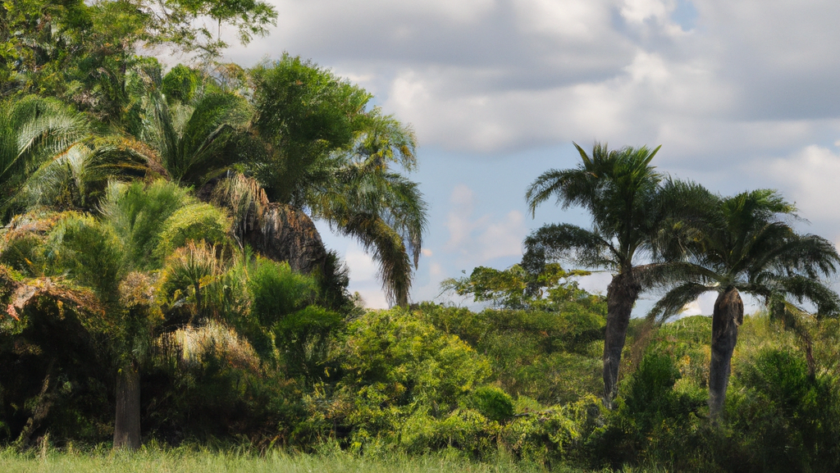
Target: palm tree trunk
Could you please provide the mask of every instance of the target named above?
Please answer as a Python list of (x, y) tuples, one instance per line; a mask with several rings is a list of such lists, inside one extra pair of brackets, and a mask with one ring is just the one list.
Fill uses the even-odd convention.
[(288, 205), (276, 203), (272, 203), (267, 206), (256, 228), (245, 235), (245, 241), (263, 255), (275, 261), (287, 261), (291, 268), (304, 274), (323, 273), (326, 266), (327, 253), (320, 236), (312, 220), (303, 212)]
[[(257, 252), (266, 257), (275, 261), (287, 261), (293, 270), (306, 274), (323, 273), (327, 264), (327, 251), (313, 222), (304, 212), (289, 205), (281, 203), (270, 203), (258, 185), (254, 183), (261, 197), (256, 199), (246, 214), (241, 216), (242, 221), (237, 222), (237, 239), (241, 238), (240, 245), (248, 244)], [(202, 201), (222, 206), (235, 214), (236, 210), (228, 197), (216, 195), (221, 179), (214, 179), (205, 184), (197, 194)]]
[(618, 372), (632, 310), (641, 290), (641, 286), (630, 271), (614, 276), (607, 290), (607, 301), (608, 309), (603, 360), (603, 376), (605, 389), (604, 400), (606, 407), (611, 408), (612, 400), (615, 396), (617, 389)]
[(114, 449), (126, 448), (130, 450), (135, 450), (139, 448), (141, 443), (140, 428), (140, 374), (135, 363), (132, 363), (120, 370), (117, 377), (116, 394), (116, 408), (114, 442)]
[(737, 342), (738, 328), (742, 323), (744, 310), (743, 303), (738, 290), (731, 286), (719, 295), (714, 305), (713, 316), (711, 351), (711, 359), (709, 377), (709, 396), (710, 418), (714, 421), (719, 417), (723, 409), (730, 373), (732, 355)]

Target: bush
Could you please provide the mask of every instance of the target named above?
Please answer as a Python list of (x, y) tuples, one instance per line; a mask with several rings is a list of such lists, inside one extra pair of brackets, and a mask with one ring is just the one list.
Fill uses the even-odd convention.
[(420, 306), (418, 315), (445, 332), (457, 335), (487, 357), (491, 364), (494, 378), (498, 380), (500, 387), (512, 395), (531, 397), (546, 405), (551, 405), (571, 402), (604, 391), (601, 376), (601, 341), (604, 335), (605, 317), (598, 307), (591, 310), (576, 304), (568, 304), (562, 312), (511, 310), (486, 310), (476, 313), (466, 309), (425, 304)]
[(692, 449), (704, 422), (699, 418), (706, 416), (701, 411), (705, 408), (706, 400), (702, 390), (683, 392), (675, 391), (674, 386), (681, 375), (669, 355), (648, 352), (638, 370), (620, 386), (620, 395), (616, 400), (617, 409), (607, 415), (607, 426), (595, 432), (587, 446), (591, 460), (599, 467), (603, 461), (616, 468), (628, 463), (635, 464), (652, 462), (673, 465), (675, 460), (689, 456), (684, 453)]
[(787, 350), (765, 349), (754, 362), (740, 367), (741, 372), (730, 390), (726, 412), (729, 422), (744, 450), (749, 453), (748, 460), (753, 471), (837, 471), (840, 467), (840, 399), (835, 381), (827, 376), (809, 374), (806, 362), (800, 354)]
[[(437, 449), (450, 442), (436, 433), (456, 420), (444, 421), (454, 415), (466, 415), (459, 408), (469, 404), (473, 391), (487, 379), (490, 373), (489, 362), (456, 336), (445, 333), (403, 309), (394, 310), (368, 312), (350, 325), (340, 355), (344, 375), (333, 393), (313, 393), (308, 400), (312, 415), (324, 422), (332, 422), (349, 435), (350, 444), (358, 449), (375, 449), (379, 445), (401, 446), (414, 450)], [(417, 427), (420, 432), (410, 432), (409, 425)], [(477, 411), (473, 413), (478, 416), (486, 421)]]
[(479, 412), (489, 419), (495, 421), (501, 421), (506, 420), (512, 417), (514, 413), (514, 409), (513, 402), (510, 396), (502, 390), (495, 387), (486, 386), (477, 389), (473, 394), (473, 402)]

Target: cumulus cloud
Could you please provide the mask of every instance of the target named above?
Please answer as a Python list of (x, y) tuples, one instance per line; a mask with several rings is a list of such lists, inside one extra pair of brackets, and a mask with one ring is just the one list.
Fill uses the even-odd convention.
[[(273, 0), (279, 12), (278, 25), (269, 37), (230, 51), (229, 56), (247, 62), (285, 50), (321, 61), (370, 88), (382, 98), (386, 109), (415, 124), (423, 143), (456, 150), (494, 152), (593, 138), (625, 143), (661, 143), (685, 159), (695, 159), (713, 147), (728, 146), (730, 153), (751, 152), (759, 134), (791, 148), (819, 132), (820, 121), (840, 117), (840, 91), (834, 78), (840, 75), (840, 48), (834, 19), (840, 14), (840, 3), (827, 0), (762, 2), (758, 0), (693, 2), (689, 0), (499, 0), (425, 1), (367, 0), (359, 3), (334, 0)], [(686, 29), (675, 18), (683, 3), (696, 12), (695, 27)], [(789, 129), (784, 134), (770, 132), (779, 127)]]
[(474, 192), (464, 184), (454, 187), (450, 200), (452, 205), (447, 217), (446, 226), (449, 231), (450, 239), (446, 242), (445, 249), (449, 252), (459, 254), (463, 260), (479, 264), (500, 257), (521, 255), (521, 245), (527, 231), (522, 213), (515, 210), (510, 211), (499, 220), (494, 220), (490, 214), (474, 218)]
[(770, 178), (775, 186), (784, 192), (786, 198), (795, 202), (801, 216), (813, 223), (810, 228), (805, 231), (816, 231), (840, 243), (840, 223), (838, 219), (840, 212), (836, 203), (840, 201), (840, 187), (837, 182), (840, 175), (840, 153), (836, 150), (814, 145), (810, 145), (789, 156), (753, 162), (753, 167), (763, 175)]
[[(701, 181), (712, 189), (726, 193), (761, 187), (777, 187), (798, 204), (804, 216), (813, 222), (812, 230), (840, 241), (840, 210), (833, 204), (840, 196), (832, 178), (840, 171), (838, 150), (825, 147), (840, 138), (840, 34), (836, 26), (840, 3), (829, 0), (781, 0), (770, 3), (758, 0), (466, 0), (368, 0), (353, 2), (338, 0), (272, 0), (279, 12), (278, 25), (270, 36), (230, 50), (229, 58), (250, 64), (284, 50), (310, 58), (371, 90), (384, 110), (413, 125), (423, 147), (489, 160), (531, 149), (546, 149), (575, 141), (583, 145), (597, 139), (615, 146), (664, 145), (656, 161), (662, 170)], [(432, 232), (448, 233), (448, 240), (435, 247), (435, 257), (455, 253), (463, 264), (519, 254), (522, 237), (527, 233), (521, 213), (511, 208), (476, 215), (475, 202), (486, 189), (465, 177), (463, 186), (456, 187), (448, 207), (438, 211)], [(492, 189), (498, 193), (511, 192), (511, 201), (520, 202), (522, 189)], [(451, 191), (428, 181), (426, 193)], [(453, 263), (441, 260), (443, 273)]]

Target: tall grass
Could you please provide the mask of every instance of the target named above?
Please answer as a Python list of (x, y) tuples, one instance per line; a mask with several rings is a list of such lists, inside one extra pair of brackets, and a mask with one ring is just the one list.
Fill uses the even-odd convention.
[(282, 473), (327, 472), (390, 473), (402, 472), (411, 473), (456, 472), (485, 473), (508, 472), (523, 473), (553, 471), (566, 472), (580, 471), (559, 465), (551, 469), (544, 465), (530, 465), (519, 463), (501, 453), (495, 461), (479, 463), (465, 459), (456, 451), (432, 455), (421, 455), (411, 456), (399, 454), (372, 457), (356, 455), (335, 450), (328, 450), (313, 454), (290, 453), (279, 450), (273, 450), (261, 455), (248, 448), (235, 448), (224, 450), (213, 450), (202, 448), (162, 448), (145, 446), (138, 452), (113, 451), (107, 446), (78, 450), (71, 445), (60, 450), (44, 446), (21, 452), (11, 449), (0, 450), (0, 471), (7, 473), (41, 472), (60, 473), (102, 473), (106, 472), (135, 473), (171, 473), (261, 472)]

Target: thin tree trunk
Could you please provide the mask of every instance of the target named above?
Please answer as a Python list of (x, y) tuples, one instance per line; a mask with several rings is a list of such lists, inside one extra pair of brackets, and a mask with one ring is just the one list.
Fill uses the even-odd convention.
[(625, 344), (627, 331), (633, 306), (638, 298), (641, 286), (632, 273), (621, 273), (615, 276), (608, 287), (607, 296), (608, 313), (607, 317), (603, 359), (604, 399), (605, 404), (609, 409), (612, 405), (612, 399), (616, 396), (619, 367), (622, 353)]
[(711, 351), (711, 359), (709, 375), (709, 396), (710, 418), (714, 421), (719, 417), (723, 409), (730, 373), (732, 355), (737, 342), (738, 328), (743, 323), (744, 306), (738, 290), (731, 286), (719, 295), (714, 305), (713, 316)]
[(45, 377), (42, 384), (42, 388), (39, 394), (38, 400), (32, 415), (28, 420), (14, 444), (18, 447), (24, 447), (28, 445), (32, 435), (39, 427), (48, 414), (54, 400), (51, 387), (55, 385), (52, 381), (53, 374), (56, 358), (50, 360)]
[[(195, 318), (201, 323), (203, 315), (203, 307), (202, 303), (201, 292), (200, 281), (196, 281), (194, 284), (195, 293), (196, 301), (196, 305)], [(191, 318), (190, 323), (192, 324), (193, 320)]]
[(132, 363), (120, 370), (117, 377), (116, 392), (116, 408), (114, 442), (114, 449), (126, 448), (130, 450), (135, 450), (139, 448), (141, 443), (140, 430), (140, 374), (135, 363)]

